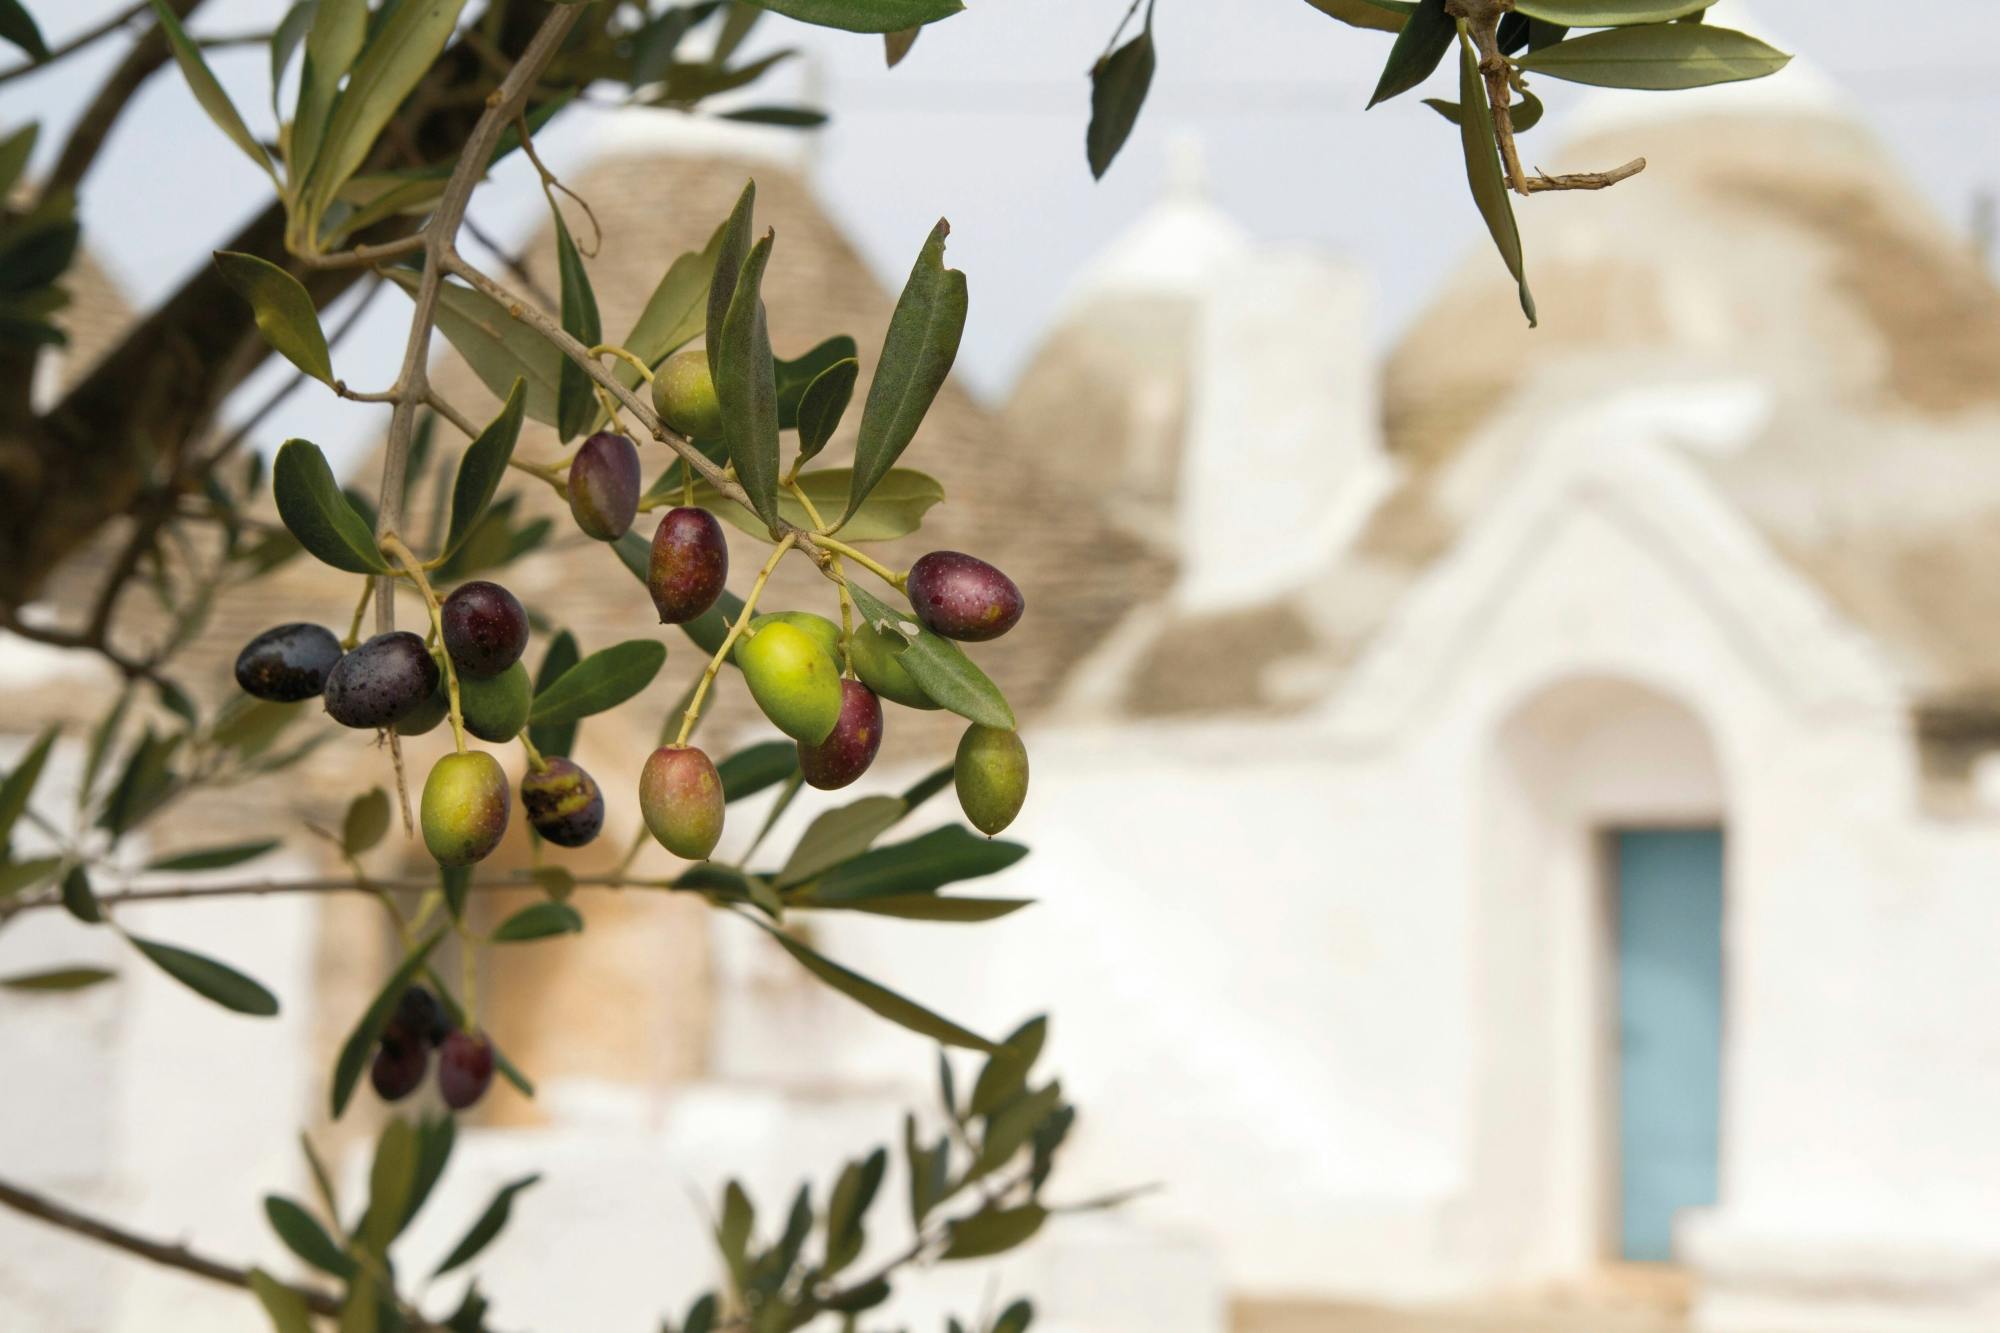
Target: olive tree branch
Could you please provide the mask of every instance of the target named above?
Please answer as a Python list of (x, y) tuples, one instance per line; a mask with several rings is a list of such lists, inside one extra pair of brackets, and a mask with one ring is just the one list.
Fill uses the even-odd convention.
[[(127, 904), (248, 897), (269, 897), (355, 893), (376, 894), (384, 890), (419, 891), (436, 888), (435, 878), (381, 879), (363, 876), (249, 881), (234, 883), (133, 887), (97, 893), (97, 900), (107, 908)], [(572, 876), (573, 885), (580, 888), (655, 891), (715, 892), (708, 889), (685, 889), (675, 880), (632, 877), (622, 872)], [(23, 913), (59, 906), (61, 898), (45, 896), (0, 902), (0, 923)], [(466, 888), (473, 892), (515, 891), (539, 887), (532, 877), (471, 881)]]

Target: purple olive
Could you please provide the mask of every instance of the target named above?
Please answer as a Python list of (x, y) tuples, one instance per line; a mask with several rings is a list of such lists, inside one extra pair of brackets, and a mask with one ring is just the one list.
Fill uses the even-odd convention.
[(510, 591), (491, 581), (477, 580), (461, 585), (444, 601), (441, 611), (443, 644), (461, 676), (476, 678), (495, 677), (519, 660), (528, 642), (529, 628), (526, 611)]
[(721, 525), (714, 516), (701, 508), (682, 506), (670, 510), (662, 519), (652, 543), (648, 588), (663, 623), (680, 624), (696, 619), (716, 603), (727, 582), (729, 556)]
[(461, 1030), (452, 1031), (445, 1039), (439, 1051), (438, 1084), (443, 1101), (454, 1110), (463, 1110), (475, 1104), (484, 1094), (491, 1082), (495, 1064), (493, 1048), (484, 1035)]
[(429, 1047), (437, 1047), (452, 1030), (452, 1024), (439, 1000), (427, 987), (413, 986), (405, 990), (385, 1032), (416, 1041)]
[(857, 680), (841, 680), (842, 699), (839, 718), (832, 732), (818, 746), (798, 742), (799, 763), (805, 782), (823, 791), (845, 787), (859, 778), (875, 760), (883, 734), (883, 713), (876, 694)]
[(375, 636), (341, 658), (328, 674), (323, 695), (326, 712), (342, 725), (357, 728), (388, 727), (423, 706), (437, 686), (441, 671), (419, 636), (406, 630)]
[(235, 678), (240, 687), (255, 698), (276, 702), (294, 702), (322, 694), (329, 674), (343, 655), (339, 641), (328, 629), (312, 623), (291, 623), (271, 628), (253, 638), (242, 650), (235, 662)]
[(578, 449), (567, 477), (570, 508), (578, 527), (590, 537), (603, 541), (615, 541), (629, 529), (636, 515), (641, 483), (638, 449), (627, 436), (610, 432), (601, 432), (588, 437)]
[(605, 805), (601, 789), (587, 772), (567, 758), (549, 757), (541, 769), (528, 772), (521, 781), (522, 804), (535, 831), (552, 844), (572, 848), (586, 845), (598, 836), (605, 818)]
[(373, 1059), (370, 1071), (371, 1085), (384, 1101), (395, 1102), (410, 1094), (422, 1083), (429, 1064), (429, 1048), (421, 1041), (393, 1031), (386, 1034)]
[(946, 638), (964, 641), (984, 641), (1003, 635), (1019, 621), (1026, 603), (1014, 582), (994, 566), (966, 554), (952, 551), (935, 551), (920, 558), (909, 571), (906, 590), (917, 617), (934, 632)]

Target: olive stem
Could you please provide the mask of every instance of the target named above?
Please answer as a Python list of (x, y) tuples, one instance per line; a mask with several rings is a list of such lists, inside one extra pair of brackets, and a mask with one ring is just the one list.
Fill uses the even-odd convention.
[[(423, 597), (439, 644), (443, 645), (441, 606), (420, 563), (406, 545), (392, 531), (380, 539), (381, 548), (401, 563)], [(441, 653), (446, 678), (450, 721), (458, 754), (467, 753), (461, 707), (460, 686), (455, 666), (448, 648)]]
[[(852, 653), (853, 606), (841, 559), (837, 554), (829, 557), (830, 572), (837, 588), (841, 613), (841, 636), (840, 640), (843, 676), (854, 675)], [(795, 463), (785, 481), (785, 485), (799, 501), (818, 535), (825, 534), (827, 525), (804, 489), (797, 481), (799, 463)]]
[(819, 545), (849, 557), (900, 591), (906, 590), (907, 574), (899, 574), (846, 543), (822, 534), (815, 534), (814, 541)]
[(643, 359), (622, 346), (606, 344), (599, 344), (588, 349), (588, 354), (593, 357), (609, 355), (623, 360), (637, 370), (644, 382), (650, 384), (654, 378), (653, 372)]
[(362, 592), (353, 615), (348, 633), (341, 646), (345, 650), (351, 650), (358, 644), (361, 625), (366, 611), (372, 599), (375, 587), (375, 580), (371, 578), (364, 578)]
[(525, 728), (516, 736), (525, 751), (531, 769), (536, 772), (544, 771), (547, 766), (547, 762), (531, 739)]
[(677, 749), (685, 745), (697, 720), (706, 694), (723, 663), (753, 616), (756, 605), (770, 577), (782, 558), (795, 544), (798, 534), (792, 531), (783, 536), (761, 569), (744, 602), (741, 612), (707, 665), (690, 701), (674, 744)]

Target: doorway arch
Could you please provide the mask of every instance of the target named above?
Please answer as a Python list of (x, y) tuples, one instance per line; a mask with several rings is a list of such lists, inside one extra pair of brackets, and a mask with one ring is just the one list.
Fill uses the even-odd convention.
[[(1470, 1165), (1467, 1197), (1482, 1262), (1500, 1280), (1537, 1281), (1583, 1274), (1624, 1252), (1625, 1166), (1633, 1146), (1622, 1138), (1618, 1103), (1621, 1069), (1618, 907), (1621, 834), (1631, 831), (1712, 830), (1726, 837), (1728, 814), (1724, 775), (1708, 726), (1690, 705), (1652, 685), (1618, 676), (1576, 676), (1547, 685), (1514, 703), (1489, 734), (1470, 910), (1473, 1016)], [(1712, 948), (1720, 961), (1720, 874)], [(1719, 1081), (1719, 1035), (1712, 1056)]]

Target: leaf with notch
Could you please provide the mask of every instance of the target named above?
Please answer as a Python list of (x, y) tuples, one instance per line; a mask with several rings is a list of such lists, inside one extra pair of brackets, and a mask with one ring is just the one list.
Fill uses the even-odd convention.
[(851, 399), (858, 375), (858, 360), (851, 357), (836, 362), (814, 378), (801, 395), (798, 408), (799, 460), (803, 463), (817, 456), (831, 439)]
[[(561, 326), (587, 348), (602, 343), (602, 327), (596, 299), (582, 258), (559, 207), (550, 204), (555, 223), (560, 291)], [(558, 439), (565, 444), (588, 427), (599, 407), (591, 379), (583, 367), (565, 356), (559, 367), (557, 418)]]
[(738, 479), (756, 512), (772, 527), (778, 522), (777, 489), (779, 462), (779, 434), (774, 365), (760, 285), (773, 247), (774, 234), (768, 231), (751, 248), (742, 265), (722, 328), (720, 347), (712, 352), (715, 390), (722, 411), (724, 440)]
[(273, 469), (272, 490), (282, 521), (308, 552), (331, 567), (354, 573), (385, 573), (390, 568), (378, 549), (369, 525), (340, 491), (322, 451), (315, 445), (302, 439), (291, 439), (280, 448)]
[(1370, 108), (1420, 85), (1434, 72), (1449, 49), (1457, 30), (1457, 23), (1445, 10), (1444, 0), (1420, 0), (1416, 9), (1408, 18), (1392, 47), (1377, 85), (1368, 104)]
[(651, 683), (667, 659), (666, 645), (654, 640), (629, 640), (589, 655), (535, 696), (530, 721), (546, 725), (563, 724), (614, 708), (640, 693)]
[(943, 707), (972, 721), (1008, 730), (1017, 728), (1015, 716), (998, 688), (955, 643), (942, 638), (916, 622), (913, 613), (896, 612), (856, 583), (850, 585), (851, 594), (866, 620), (892, 640), (902, 640), (903, 647), (890, 646), (896, 657), (927, 696)]
[(1493, 119), (1484, 84), (1470, 38), (1460, 32), (1460, 132), (1469, 186), (1474, 200), (1505, 263), (1517, 283), (1521, 307), (1531, 327), (1538, 325), (1535, 303), (1526, 281), (1521, 239), (1500, 160)]
[(198, 103), (218, 128), (277, 183), (265, 150), (248, 128), (208, 66), (199, 49), (188, 36), (174, 12), (163, 0), (150, 0), (152, 8), (174, 56)]
[(449, 927), (442, 927), (410, 954), (388, 979), (345, 1042), (337, 1059), (330, 1094), (331, 1118), (338, 1120), (350, 1099), (374, 1048), (404, 992), (425, 966), (430, 955), (449, 931)]
[(1153, 6), (1149, 1), (1143, 27), (1137, 36), (1098, 61), (1091, 71), (1091, 114), (1086, 135), (1087, 160), (1094, 178), (1101, 179), (1128, 138), (1135, 125), (1155, 73), (1156, 55), (1152, 34)]
[(940, 219), (924, 245), (895, 307), (864, 406), (859, 428), (847, 513), (851, 516), (901, 457), (950, 373), (967, 315), (967, 288), (964, 273), (944, 267), (943, 258), (949, 223)]
[(190, 989), (227, 1009), (251, 1016), (268, 1017), (279, 1013), (279, 1003), (274, 995), (253, 979), (219, 962), (188, 950), (135, 936), (127, 937), (155, 965)]
[(267, 343), (303, 372), (330, 386), (335, 382), (329, 348), (319, 322), (317, 310), (305, 288), (291, 272), (258, 256), (228, 251), (215, 251), (212, 258), (225, 281), (252, 307), (254, 322)]
[(997, 1048), (993, 1043), (915, 1002), (831, 960), (759, 918), (747, 917), (776, 940), (792, 957), (824, 983), (882, 1017), (909, 1030), (945, 1044), (989, 1052)]
[(461, 459), (453, 487), (450, 520), (443, 555), (446, 560), (458, 552), (476, 528), (503, 479), (520, 432), (525, 402), (525, 382), (517, 377), (506, 397), (501, 411), (468, 447)]

